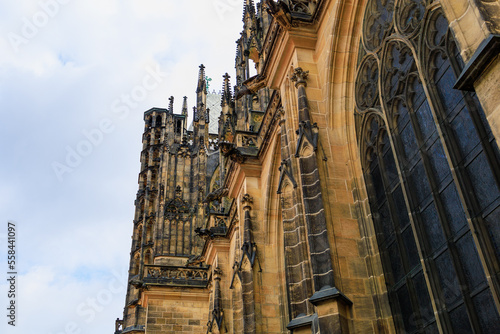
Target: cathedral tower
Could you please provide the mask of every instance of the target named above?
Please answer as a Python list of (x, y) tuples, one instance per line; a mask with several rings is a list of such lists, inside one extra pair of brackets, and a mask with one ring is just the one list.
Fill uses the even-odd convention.
[(129, 287), (123, 321), (118, 320), (117, 333), (176, 334), (401, 333), (500, 333), (500, 106), (498, 83), (500, 79), (500, 5), (498, 1), (440, 0), (293, 0), (262, 1), (243, 0), (243, 30), (237, 42), (234, 87), (226, 73), (220, 97), (207, 92), (204, 66), (200, 66), (193, 126), (186, 131), (187, 100), (180, 115), (173, 114), (173, 99), (168, 109), (153, 108), (145, 113), (146, 124), (131, 258)]
[[(168, 108), (151, 108), (144, 113), (145, 126), (142, 140), (141, 165), (139, 176), (139, 188), (135, 202), (135, 213), (129, 274), (129, 281), (123, 320), (120, 325), (129, 332), (144, 332), (145, 318), (145, 310), (142, 306), (143, 292), (146, 286), (178, 285), (183, 286), (187, 281), (185, 275), (194, 273), (181, 270), (188, 261), (201, 253), (202, 239), (196, 236), (195, 229), (202, 227), (206, 206), (203, 202), (207, 189), (207, 177), (218, 162), (218, 154), (214, 150), (214, 133), (210, 139), (209, 126), (210, 119), (207, 104), (207, 97), (220, 101), (218, 94), (207, 94), (204, 66), (201, 64), (198, 78), (196, 107), (193, 108), (193, 119), (192, 129), (187, 130), (187, 118), (188, 108), (187, 97), (184, 97), (181, 114), (174, 113), (174, 98), (170, 96)], [(203, 270), (195, 272), (206, 278), (206, 274)], [(201, 286), (206, 285), (204, 280), (200, 280)], [(214, 112), (218, 112), (217, 105)]]

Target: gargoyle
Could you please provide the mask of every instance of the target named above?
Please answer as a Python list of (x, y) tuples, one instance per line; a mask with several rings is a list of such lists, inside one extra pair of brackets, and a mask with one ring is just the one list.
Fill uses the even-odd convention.
[(258, 74), (256, 75), (251, 77), (243, 82), (242, 85), (237, 92), (235, 98), (237, 100), (246, 95), (253, 94), (257, 92), (257, 91), (265, 86), (265, 77), (262, 75)]
[(209, 203), (216, 200), (220, 201), (220, 199), (228, 194), (228, 189), (226, 188), (220, 188), (208, 194), (203, 202), (204, 203)]
[(186, 263), (187, 268), (188, 267), (191, 266), (202, 265), (205, 260), (205, 259), (203, 256), (199, 255), (190, 255)]
[(291, 25), (291, 19), (290, 10), (286, 3), (280, 1), (277, 3), (271, 0), (267, 0), (264, 2), (264, 6), (267, 12), (277, 20), (278, 24), (288, 29)]

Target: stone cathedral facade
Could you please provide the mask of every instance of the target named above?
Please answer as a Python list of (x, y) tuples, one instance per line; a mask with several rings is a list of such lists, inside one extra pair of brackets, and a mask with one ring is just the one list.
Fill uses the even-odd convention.
[(175, 113), (173, 97), (167, 109), (153, 108), (144, 113), (145, 122), (127, 293), (123, 318), (116, 321), (116, 333), (500, 333), (500, 153), (497, 143), (500, 137), (500, 2), (489, 0), (262, 0), (243, 3), (243, 30), (237, 42), (235, 79), (225, 75), (221, 95), (207, 93), (204, 66), (200, 66), (192, 127), (187, 125), (188, 105), (185, 98), (180, 113)]

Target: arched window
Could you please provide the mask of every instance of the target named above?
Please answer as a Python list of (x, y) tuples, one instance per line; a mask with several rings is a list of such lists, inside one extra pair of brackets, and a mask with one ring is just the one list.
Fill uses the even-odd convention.
[(142, 243), (143, 226), (139, 225), (137, 229), (137, 234), (136, 238), (137, 241), (136, 248), (140, 248), (142, 244)]
[(146, 237), (146, 243), (148, 243), (148, 244), (153, 242), (153, 236), (152, 238), (153, 230), (153, 223), (151, 222), (149, 222), (147, 226)]
[[(358, 133), (364, 174), (392, 312), (398, 332), (415, 333), (438, 333), (438, 328), (445, 333), (487, 333), (500, 332), (500, 318), (493, 296), (498, 296), (498, 287), (500, 243), (500, 156), (497, 145), (475, 94), (452, 89), (463, 64), (447, 21), (438, 5), (429, 1), (400, 1), (370, 0), (367, 5), (363, 25), (355, 94)], [(492, 284), (486, 280), (489, 275)]]
[(134, 257), (132, 271), (132, 275), (137, 275), (139, 273), (140, 259), (138, 254)]
[(181, 134), (182, 130), (182, 120), (178, 119), (177, 119), (175, 123), (175, 133), (177, 134)]
[(147, 250), (144, 256), (144, 263), (147, 264), (153, 264), (153, 257), (152, 252), (151, 250)]
[(163, 116), (159, 115), (156, 117), (156, 121), (155, 125), (156, 127), (160, 127), (162, 124), (162, 117)]

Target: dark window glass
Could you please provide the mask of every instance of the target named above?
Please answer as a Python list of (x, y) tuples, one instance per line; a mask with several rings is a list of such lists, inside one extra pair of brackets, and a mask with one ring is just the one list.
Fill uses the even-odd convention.
[(452, 260), (448, 250), (436, 258), (435, 262), (441, 288), (443, 301), (449, 309), (458, 302), (462, 298), (459, 284)]
[(424, 224), (427, 239), (432, 253), (436, 251), (445, 243), (446, 239), (443, 232), (434, 203), (432, 202), (423, 210), (421, 215), (423, 226)]
[(409, 227), (403, 232), (402, 233), (402, 238), (406, 251), (407, 256), (408, 258), (409, 270), (413, 269), (413, 268), (419, 264), (419, 257), (413, 234), (411, 227)]
[(392, 220), (390, 216), (388, 206), (386, 201), (383, 206), (381, 206), (379, 210), (380, 214), (379, 218), (381, 223), (384, 236), (379, 242), (390, 239), (394, 232), (394, 228)]
[[(494, 302), (492, 286), (499, 286), (500, 268), (496, 255), (500, 255), (500, 153), (485, 116), (475, 94), (452, 89), (464, 65), (446, 19), (438, 5), (425, 7), (430, 2), (400, 0), (394, 8), (394, 1), (368, 0), (363, 25), (363, 35), (360, 56), (360, 71), (368, 75), (356, 76), (356, 101), (363, 102), (356, 114), (365, 128), (359, 129), (362, 155), (371, 157), (362, 163), (368, 186), (369, 201), (376, 227), (379, 249), (383, 256), (383, 266), (397, 331), (403, 333), (491, 333), (500, 332), (500, 318)], [(372, 97), (378, 97), (378, 102), (374, 103), (366, 96), (368, 86)], [(486, 260), (479, 257), (480, 253), (486, 256)], [(436, 322), (435, 313), (441, 318)]]
[(454, 334), (468, 334), (473, 333), (468, 316), (467, 312), (464, 305), (461, 306), (453, 310), (449, 313), (452, 326)]
[(491, 293), (489, 289), (483, 291), (473, 298), (473, 302), (476, 309), (479, 310), (478, 315), (478, 319), (483, 333), (500, 333), (500, 326), (499, 315), (494, 303)]
[(396, 283), (400, 281), (404, 276), (404, 271), (403, 266), (401, 260), (401, 256), (399, 248), (397, 242), (393, 242), (392, 244), (388, 246), (388, 254), (390, 258), (390, 262), (392, 270), (394, 281)]
[(468, 112), (461, 111), (451, 122), (454, 131), (457, 139), (457, 143), (464, 159), (479, 143), (479, 138), (475, 129), (471, 118)]
[(380, 203), (385, 197), (385, 192), (382, 179), (379, 168), (379, 166), (375, 166), (372, 171), (372, 180), (374, 189), (376, 193), (376, 197)]
[(450, 223), (450, 228), (452, 235), (457, 234), (462, 228), (467, 227), (467, 222), (465, 214), (459, 197), (454, 183), (450, 183), (448, 187), (443, 190), (441, 194), (441, 198), (445, 212), (446, 218)]
[(467, 283), (469, 289), (473, 290), (480, 284), (485, 282), (485, 277), (484, 272), (471, 235), (469, 231), (466, 235), (465, 235), (456, 243), (459, 256), (462, 260), (464, 273)]
[[(449, 64), (444, 75), (436, 81), (436, 84), (446, 115), (448, 115), (456, 110), (458, 104), (463, 98), (462, 92), (455, 90), (449, 88), (455, 84), (456, 80), (455, 76)], [(441, 54), (437, 54), (435, 60), (438, 60), (441, 56)], [(439, 66), (439, 63), (435, 64)]]
[(403, 193), (400, 186), (398, 186), (393, 193), (394, 202), (400, 227), (402, 229), (406, 228), (410, 222), (406, 205)]
[(422, 324), (423, 326), (429, 322), (434, 321), (434, 316), (430, 298), (427, 288), (424, 276), (422, 272), (419, 272), (413, 279), (413, 281), (418, 301)]
[(389, 185), (393, 185), (395, 181), (398, 181), (398, 174), (397, 170), (390, 144), (388, 138), (387, 134), (384, 134), (383, 143), (383, 153), (384, 159), (383, 159), (387, 177), (389, 184)]
[(500, 258), (500, 207), (498, 207), (484, 219), (491, 238), (494, 250), (498, 258), (499, 256)]
[(425, 328), (425, 334), (435, 334), (439, 333), (439, 331), (435, 322), (430, 324)]
[[(422, 133), (424, 141), (428, 139), (434, 133), (436, 129), (433, 117), (429, 108), (427, 101), (426, 101), (416, 110), (416, 115), (420, 129)], [(416, 86), (421, 90), (421, 84)]]
[(436, 140), (428, 150), (428, 154), (429, 160), (431, 164), (432, 170), (436, 180), (436, 188), (450, 175), (450, 170), (448, 162), (444, 153), (443, 147), (439, 140)]
[(404, 323), (404, 326), (407, 332), (411, 332), (415, 330), (416, 322), (415, 320), (419, 318), (415, 314), (413, 309), (409, 293), (405, 284), (397, 291), (397, 296), (399, 301), (399, 305), (401, 310), (402, 319)]
[(499, 192), (494, 178), (491, 169), (489, 168), (487, 160), (485, 154), (481, 154), (472, 161), (470, 165), (466, 167), (469, 177), (472, 183), (473, 188), (479, 202), (481, 209), (484, 209), (492, 203), (492, 202), (499, 197)]
[(415, 137), (411, 123), (407, 123), (406, 127), (402, 128), (400, 134), (406, 158), (409, 161), (417, 152), (418, 145), (416, 141)]
[(416, 195), (417, 203), (419, 204), (426, 200), (430, 194), (430, 186), (426, 176), (424, 167), (421, 160), (410, 172), (414, 194)]

